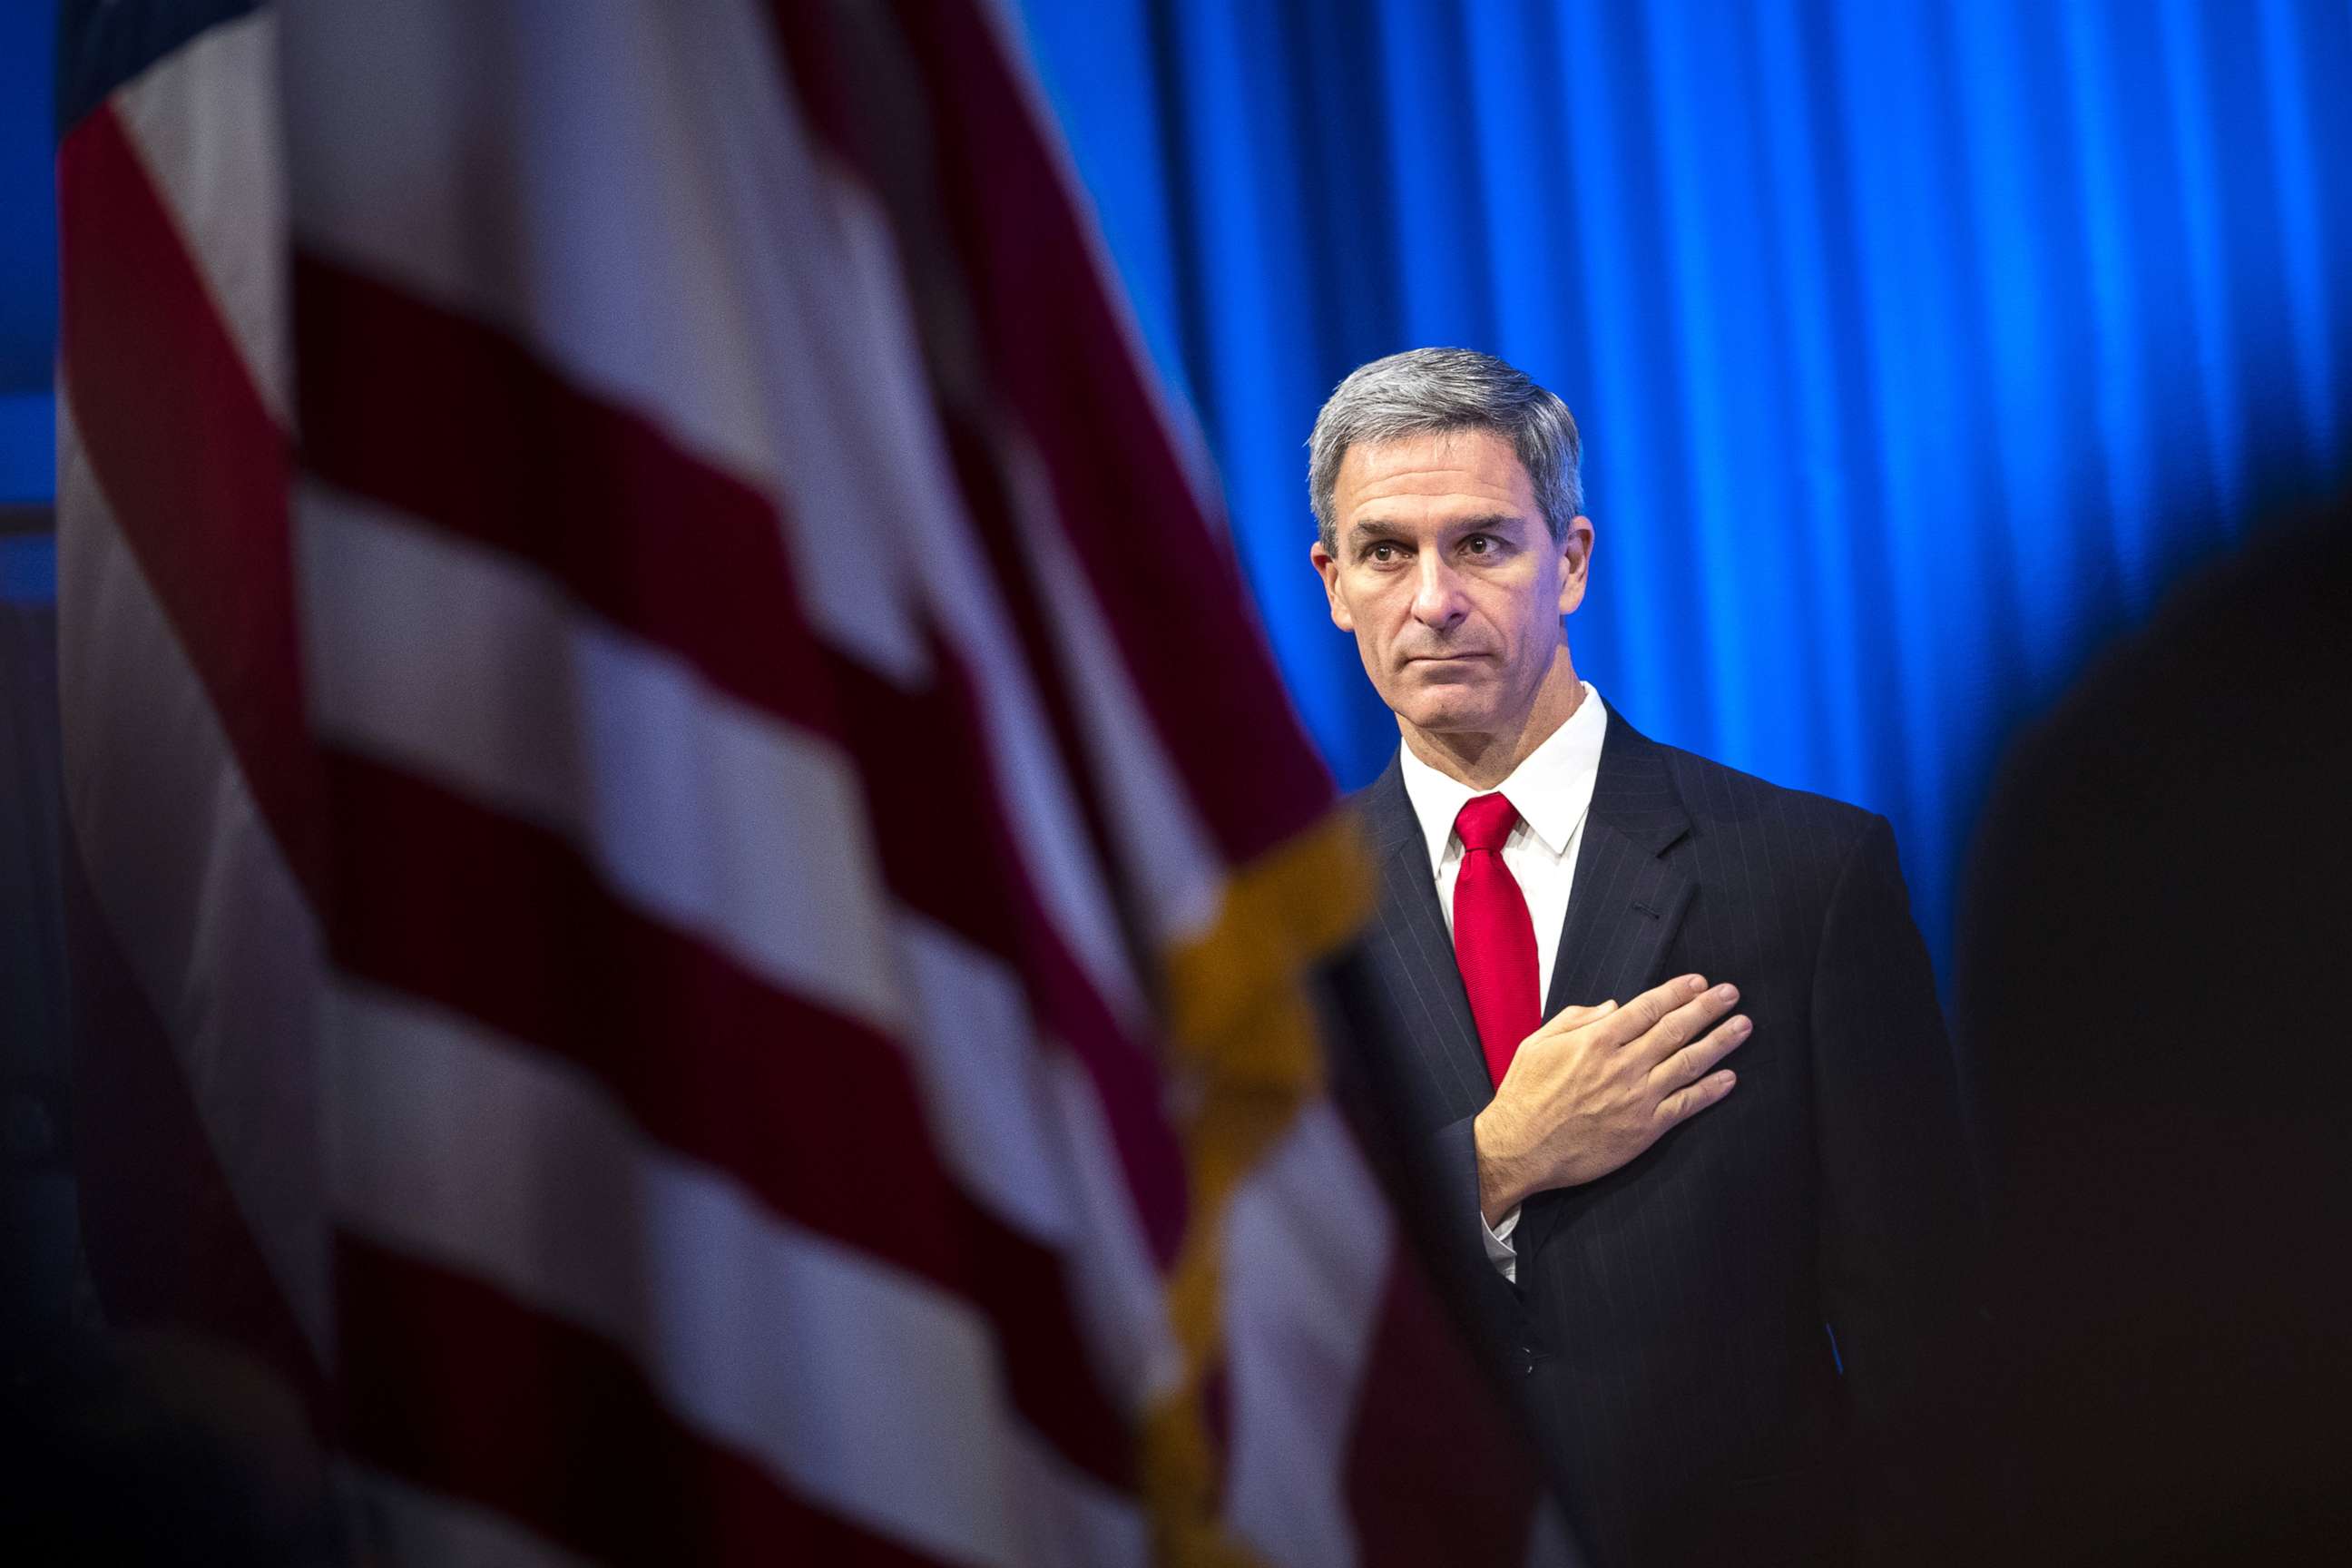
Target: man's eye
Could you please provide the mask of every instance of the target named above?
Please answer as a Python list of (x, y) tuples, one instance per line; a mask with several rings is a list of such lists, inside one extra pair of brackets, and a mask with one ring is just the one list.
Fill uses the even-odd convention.
[(1474, 554), (1483, 554), (1491, 553), (1496, 542), (1488, 535), (1475, 534), (1465, 540), (1464, 549), (1468, 552)]
[(1395, 546), (1390, 543), (1383, 542), (1372, 545), (1368, 552), (1370, 560), (1384, 563), (1395, 559)]

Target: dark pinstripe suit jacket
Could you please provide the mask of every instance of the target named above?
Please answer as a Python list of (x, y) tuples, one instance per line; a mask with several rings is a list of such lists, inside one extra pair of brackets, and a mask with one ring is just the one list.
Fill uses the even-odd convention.
[(1606, 1564), (1823, 1563), (1853, 1558), (1858, 1537), (1906, 1562), (1936, 1555), (1950, 1538), (1931, 1528), (1938, 1481), (1948, 1478), (1961, 1380), (1973, 1374), (1976, 1207), (1945, 1029), (1885, 820), (1850, 805), (1780, 788), (1643, 738), (1612, 710), (1545, 1011), (1632, 996), (1685, 970), (1738, 984), (1756, 1032), (1733, 1057), (1736, 1090), (1610, 1177), (1529, 1200), (1517, 1232), (1517, 1287), (1495, 1273), (1479, 1242), (1471, 1121), (1492, 1095), (1421, 835), (1395, 763), (1357, 797), (1379, 862), (1379, 913), (1342, 980), (1357, 1047), (1341, 1070), (1382, 1104), (1434, 1238), (1434, 1264), (1517, 1392), (1591, 1552)]

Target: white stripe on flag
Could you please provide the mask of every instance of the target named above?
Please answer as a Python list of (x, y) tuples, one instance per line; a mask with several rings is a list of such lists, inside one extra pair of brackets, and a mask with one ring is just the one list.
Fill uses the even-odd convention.
[(508, 330), (584, 393), (646, 415), (684, 447), (782, 500), (818, 532), (793, 549), (807, 619), (833, 644), (909, 686), (925, 680), (929, 665), (898, 531), (903, 518), (954, 500), (928, 435), (878, 424), (862, 389), (869, 370), (810, 332), (843, 305), (829, 258), (841, 244), (799, 131), (781, 110), (783, 81), (768, 20), (745, 0), (579, 5), (569, 0), (415, 0), (398, 6), (299, 6), (285, 21), (294, 222), (301, 244), (422, 298)]
[(905, 1042), (928, 1110), (931, 1138), (963, 1188), (1000, 1217), (1065, 1255), (1066, 1277), (1089, 1342), (1073, 1352), (1085, 1355), (1120, 1407), (1136, 1415), (1173, 1380), (1178, 1363), (1160, 1280), (1127, 1188), (1113, 1135), (1087, 1071), (1066, 1048), (1041, 1037), (1015, 975), (999, 960), (925, 918), (901, 910), (895, 928), (917, 997), (916, 1019)]
[(239, 18), (215, 25), (121, 89), (110, 100), (173, 218), (264, 404), (281, 428), (289, 425), (290, 371), (286, 290), (286, 192), (278, 92), (277, 10), (264, 5)]
[(68, 395), (58, 399), (59, 709), (66, 812), (96, 900), (152, 1011), (170, 1038), (199, 1121), (268, 1269), (314, 1351), (324, 1359), (331, 1340), (323, 1225), (318, 1207), (313, 1037), (321, 959), (319, 926), (256, 805), (206, 692), (117, 524), (79, 442)]
[[(704, 167), (709, 151), (680, 117), (687, 89), (670, 22), (716, 34), (709, 47), (742, 47), (750, 10), (739, 0), (676, 0), (666, 5), (544, 0), (419, 0), (386, 6), (346, 1), (294, 7), (284, 22), (291, 208), (297, 241), (418, 296), (496, 323), (539, 345), (591, 390), (653, 414), (688, 446), (739, 473), (760, 475), (770, 467), (759, 377), (736, 318), (747, 280), (733, 275), (732, 220)], [(631, 90), (610, 90), (623, 70)]]
[[(344, 1227), (380, 1245), (479, 1277), (537, 1310), (599, 1334), (629, 1351), (677, 1417), (717, 1442), (759, 1460), (801, 1494), (857, 1523), (925, 1550), (982, 1564), (1096, 1559), (1045, 1555), (1055, 1537), (1122, 1559), (1143, 1534), (1134, 1506), (1070, 1470), (1011, 1414), (989, 1325), (967, 1302), (874, 1258), (778, 1218), (724, 1174), (648, 1142), (586, 1077), (456, 1016), (373, 989), (342, 984), (333, 994), (327, 1127), (333, 1213)], [(631, 1215), (630, 1246), (614, 1246), (614, 1215)]]
[(1327, 1101), (1310, 1104), (1237, 1191), (1225, 1222), (1223, 1305), (1233, 1413), (1225, 1518), (1234, 1532), (1279, 1563), (1343, 1568), (1358, 1556), (1344, 1470), (1362, 1380), (1378, 1373), (1364, 1363), (1381, 1305), (1393, 1230), (1382, 1199), (1340, 1119)]
[(999, 959), (920, 915), (902, 911), (895, 925), (917, 1002), (906, 1045), (930, 1116), (932, 1140), (976, 1197), (1033, 1237), (1067, 1251), (1078, 1238), (1066, 1199), (1072, 1183), (1064, 1151), (1046, 1141), (1055, 1120), (1047, 1057), (1017, 974)]
[(1055, 1052), (1049, 1064), (1060, 1132), (1076, 1177), (1072, 1199), (1083, 1246), (1070, 1255), (1069, 1281), (1106, 1386), (1138, 1414), (1174, 1388), (1182, 1373), (1182, 1356), (1169, 1319), (1162, 1280), (1124, 1177), (1115, 1138), (1086, 1068), (1066, 1052)]
[(705, 686), (684, 661), (590, 615), (534, 568), (312, 480), (298, 488), (301, 577), (314, 715), (320, 737), (410, 770), (567, 837), (627, 900), (727, 952), (772, 981), (887, 1031), (903, 1016), (857, 775), (832, 742), (754, 711)]

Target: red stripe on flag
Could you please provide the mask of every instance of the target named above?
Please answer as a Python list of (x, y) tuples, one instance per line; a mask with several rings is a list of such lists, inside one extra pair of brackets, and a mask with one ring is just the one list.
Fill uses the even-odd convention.
[(205, 689), (251, 794), (296, 877), (316, 894), (315, 780), (299, 680), (299, 637), (288, 520), (286, 438), (264, 404), (171, 215), (122, 123), (110, 105), (87, 116), (59, 148), (60, 340), (66, 389), (80, 439), (118, 525)]
[(776, 510), (765, 494), (684, 450), (646, 416), (577, 393), (510, 337), (310, 254), (297, 252), (293, 285), (306, 468), (338, 486), (540, 565), (601, 616), (685, 658), (715, 689), (809, 727), (834, 729), (819, 651), (800, 623)]
[(660, 1565), (759, 1561), (921, 1565), (933, 1561), (809, 1504), (751, 1460), (684, 1429), (621, 1351), (597, 1337), (530, 1310), (497, 1290), (345, 1235), (337, 1240), (336, 1280), (341, 1307), (339, 1335), (352, 1419), (347, 1443), (356, 1458), (433, 1490), (472, 1500), (515, 1518), (551, 1540), (600, 1561)]
[[(1228, 539), (1202, 509), (1108, 294), (1056, 162), (990, 22), (967, 0), (893, 6), (929, 108), (928, 179), (909, 184), (877, 166), (882, 154), (849, 121), (855, 104), (835, 84), (858, 78), (824, 7), (771, 5), (800, 97), (818, 118), (814, 127), (877, 193), (935, 189), (957, 247), (961, 289), (982, 333), (990, 392), (1034, 445), (1051, 479), (1064, 537), (1096, 592), (1142, 703), (1229, 864), (1244, 864), (1307, 829), (1330, 806), (1331, 783), (1297, 722), (1256, 623)], [(908, 282), (910, 294), (943, 280), (929, 270)], [(901, 233), (929, 233), (936, 225), (899, 223)], [(1235, 753), (1235, 735), (1255, 738), (1245, 756)]]
[(917, 1088), (894, 1044), (863, 1026), (768, 984), (706, 943), (623, 907), (562, 840), (391, 769), (330, 750), (326, 768), (337, 831), (335, 957), (354, 974), (475, 1017), (504, 1035), (565, 1058), (597, 1076), (656, 1140), (737, 1176), (780, 1214), (924, 1276), (965, 1297), (992, 1320), (1016, 1405), (1072, 1462), (1118, 1487), (1131, 1487), (1131, 1433), (1076, 1347), (1084, 1344), (1059, 1258), (971, 1203), (936, 1158)]

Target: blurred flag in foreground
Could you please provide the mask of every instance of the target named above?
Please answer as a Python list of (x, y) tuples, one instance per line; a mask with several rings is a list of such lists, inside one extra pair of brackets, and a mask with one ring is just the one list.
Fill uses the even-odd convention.
[(234, 1340), (304, 1394), (368, 1555), (394, 1563), (793, 1560), (1000, 1563), (1513, 1562), (1566, 1554), (1557, 1523), (1406, 1264), (1394, 1220), (1326, 1092), (1305, 981), (1366, 908), (1365, 871), (1256, 633), (1199, 462), (1172, 432), (1003, 16), (984, 0), (760, 5), (751, 0), (331, 0), (270, 6), (70, 3), (63, 18), (61, 610), (70, 818), (90, 916), (79, 958), (92, 1267), (115, 1321), (181, 1321)]

